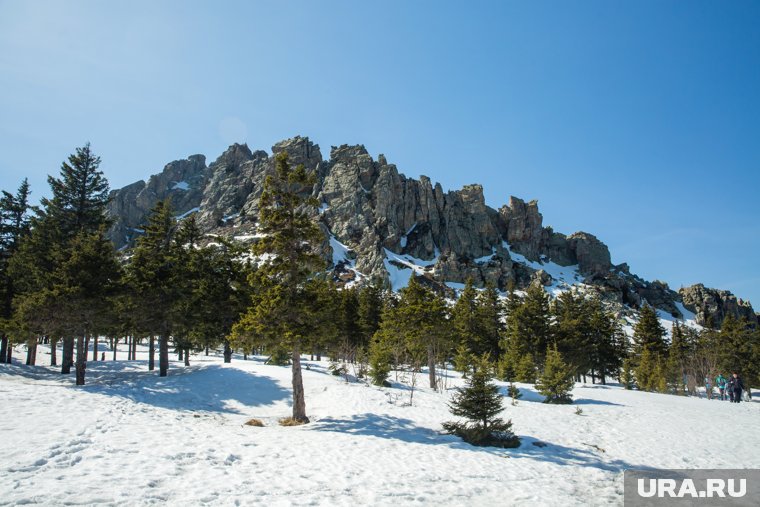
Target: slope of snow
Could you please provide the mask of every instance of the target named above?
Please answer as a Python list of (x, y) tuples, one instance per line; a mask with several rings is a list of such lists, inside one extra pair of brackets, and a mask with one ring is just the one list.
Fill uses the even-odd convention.
[[(169, 378), (147, 371), (143, 347), (137, 361), (89, 362), (87, 387), (75, 389), (72, 378), (47, 367), (0, 366), (0, 399), (4, 400), (0, 428), (4, 444), (0, 459), (1, 503), (140, 505), (166, 503), (170, 505), (464, 505), (622, 505), (622, 471), (627, 468), (760, 468), (760, 433), (751, 431), (760, 415), (760, 403), (731, 403), (622, 390), (618, 387), (577, 384), (573, 393), (583, 415), (574, 415), (575, 406), (544, 405), (532, 386), (519, 385), (524, 397), (514, 407), (505, 399), (503, 417), (511, 419), (524, 444), (516, 449), (475, 448), (440, 432), (442, 422), (451, 418), (446, 404), (451, 394), (418, 388), (409, 407), (409, 387), (379, 388), (326, 374), (326, 363), (305, 361), (304, 380), (310, 425), (289, 428), (277, 426), (276, 420), (290, 414), (290, 368), (264, 365), (262, 358), (223, 364), (220, 357), (193, 355), (189, 369), (172, 361)], [(746, 430), (735, 438), (710, 438), (710, 430), (726, 424)], [(267, 425), (261, 429), (242, 425), (253, 416)], [(448, 384), (460, 385), (458, 374), (449, 373)], [(48, 362), (46, 347), (39, 346), (39, 360)], [(546, 448), (531, 445), (537, 440), (547, 443)]]
[(175, 216), (176, 221), (177, 220), (181, 220), (189, 216), (194, 213), (199, 212), (200, 208), (199, 207), (195, 207), (185, 212), (185, 213)]
[(391, 285), (393, 291), (397, 291), (407, 286), (413, 272), (421, 276), (425, 272), (427, 268), (434, 266), (438, 260), (439, 254), (437, 250), (435, 257), (431, 260), (424, 260), (416, 258), (408, 254), (397, 254), (384, 247), (385, 258), (383, 261), (386, 269), (388, 272)]
[(189, 189), (190, 187), (188, 182), (186, 181), (181, 181), (177, 182), (172, 182), (171, 189), (175, 190), (181, 190), (185, 191)]
[(531, 261), (522, 255), (511, 250), (507, 242), (503, 241), (503, 246), (509, 253), (510, 257), (513, 261), (524, 265), (536, 270), (543, 270), (552, 277), (553, 281), (551, 285), (546, 288), (552, 295), (557, 295), (573, 286), (582, 285), (583, 278), (580, 273), (578, 265), (566, 266), (562, 266), (551, 261), (537, 262)]

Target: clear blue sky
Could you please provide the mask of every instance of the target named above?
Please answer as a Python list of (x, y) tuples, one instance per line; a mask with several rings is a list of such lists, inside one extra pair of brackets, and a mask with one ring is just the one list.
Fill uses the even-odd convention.
[(269, 149), (275, 141), (299, 134), (310, 136), (327, 156), (331, 145), (363, 143), (374, 156), (383, 153), (409, 176), (427, 175), (449, 189), (475, 182), (484, 184), (488, 203), (497, 208), (512, 195), (539, 200), (545, 223), (564, 233), (589, 230), (609, 245), (614, 262), (628, 261), (633, 271), (648, 279), (664, 279), (675, 288), (697, 282), (728, 289), (760, 306), (760, 1), (669, 1), (445, 2), (437, 1), (105, 2), (0, 0), (0, 188), (13, 189), (28, 175), (37, 199), (48, 190), (44, 180), (76, 146), (91, 141), (114, 188), (158, 172), (166, 162), (200, 152), (213, 161), (231, 142), (247, 142), (251, 148)]

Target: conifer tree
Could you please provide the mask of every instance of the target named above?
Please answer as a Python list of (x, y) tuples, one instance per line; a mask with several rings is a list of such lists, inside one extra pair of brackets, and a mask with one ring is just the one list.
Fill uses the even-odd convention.
[(468, 278), (463, 289), (451, 310), (451, 323), (454, 333), (454, 339), (458, 351), (460, 346), (467, 350), (472, 351), (480, 349), (479, 323), (477, 312), (477, 292), (473, 286), (472, 279)]
[(172, 313), (175, 309), (178, 293), (183, 288), (176, 283), (174, 236), (176, 231), (176, 224), (169, 200), (162, 200), (154, 205), (148, 218), (148, 224), (144, 226), (145, 233), (138, 238), (128, 267), (126, 280), (133, 298), (132, 304), (139, 321), (138, 326), (151, 336), (159, 336), (159, 375), (163, 377), (168, 374), (169, 358), (169, 340), (172, 333)]
[(18, 290), (14, 285), (9, 269), (9, 262), (11, 257), (17, 250), (22, 238), (28, 235), (30, 226), (29, 211), (29, 201), (30, 190), (28, 181), (24, 178), (15, 195), (3, 190), (0, 199), (0, 363), (5, 363), (7, 358), (7, 352), (10, 346), (9, 332), (11, 327), (10, 320), (13, 314), (12, 304)]
[(479, 355), (488, 354), (492, 360), (498, 360), (500, 352), (499, 344), (503, 333), (503, 306), (499, 298), (499, 293), (495, 286), (490, 283), (486, 285), (485, 289), (479, 292), (476, 299), (476, 317), (478, 325), (478, 343), (474, 354)]
[(379, 329), (383, 307), (383, 297), (380, 283), (374, 281), (360, 289), (358, 296), (358, 311), (359, 325), (361, 336), (361, 341), (365, 347), (369, 345), (370, 341), (377, 331)]
[(392, 366), (392, 352), (386, 341), (378, 336), (371, 341), (369, 349), (369, 365), (370, 369), (369, 374), (373, 384), (380, 386), (389, 386), (388, 379)]
[(399, 332), (405, 338), (408, 352), (415, 368), (426, 358), (427, 362), (430, 388), (437, 389), (436, 361), (443, 352), (448, 352), (450, 344), (446, 323), (446, 306), (442, 298), (430, 290), (421, 285), (416, 276), (412, 276), (407, 287), (400, 290), (400, 298), (395, 312), (398, 319)]
[(85, 342), (88, 337), (97, 336), (108, 327), (112, 312), (110, 297), (119, 289), (120, 268), (117, 262), (113, 245), (105, 236), (105, 230), (94, 233), (81, 232), (74, 237), (66, 254), (66, 258), (61, 260), (54, 274), (54, 283), (51, 290), (55, 298), (60, 301), (63, 312), (60, 317), (68, 334), (76, 335), (76, 385), (85, 385), (86, 351)]
[(671, 343), (669, 350), (667, 365), (667, 378), (669, 383), (677, 394), (686, 394), (684, 391), (684, 384), (683, 379), (686, 374), (687, 363), (690, 353), (690, 348), (682, 327), (677, 321), (672, 325), (671, 338)]
[(641, 307), (638, 321), (634, 327), (634, 342), (636, 346), (636, 352), (637, 356), (641, 354), (646, 347), (652, 355), (664, 358), (667, 350), (667, 345), (664, 339), (665, 334), (665, 330), (660, 323), (655, 310), (652, 306), (646, 304)]
[(497, 386), (491, 381), (492, 369), (490, 359), (486, 356), (481, 356), (478, 360), (475, 368), (465, 387), (459, 388), (453, 396), (450, 405), (451, 413), (455, 416), (466, 418), (468, 422), (447, 422), (443, 424), (444, 430), (461, 438), (472, 445), (481, 446), (490, 446), (506, 448), (519, 446), (519, 439), (513, 434), (511, 421), (505, 421), (497, 416), (503, 411), (502, 397)]
[(256, 293), (253, 299), (253, 305), (234, 327), (233, 334), (239, 339), (247, 336), (256, 335), (273, 343), (283, 345), (291, 352), (292, 362), (293, 408), (292, 420), (302, 423), (307, 422), (301, 367), (301, 352), (314, 334), (314, 317), (321, 311), (314, 304), (307, 282), (324, 264), (323, 259), (316, 253), (318, 245), (323, 241), (322, 233), (307, 211), (316, 209), (316, 199), (307, 196), (315, 182), (315, 175), (307, 173), (302, 164), (291, 170), (286, 152), (280, 152), (275, 159), (275, 172), (266, 178), (260, 201), (259, 232), (264, 236), (253, 245), (253, 251), (262, 259), (254, 280)]
[(545, 397), (544, 403), (566, 404), (572, 402), (572, 396), (570, 393), (573, 387), (573, 371), (564, 361), (561, 354), (555, 345), (547, 349), (545, 362), (543, 372), (536, 384), (536, 389)]

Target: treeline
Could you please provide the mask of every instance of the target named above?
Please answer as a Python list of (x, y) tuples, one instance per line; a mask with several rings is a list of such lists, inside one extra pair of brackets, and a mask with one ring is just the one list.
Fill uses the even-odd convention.
[(293, 422), (307, 422), (301, 369), (301, 354), (328, 355), (334, 373), (370, 377), (375, 384), (387, 384), (391, 375), (408, 374), (413, 385), (419, 373), (426, 371), (430, 388), (446, 389), (446, 366), (452, 364), (467, 377), (486, 364), (503, 380), (535, 383), (557, 400), (566, 399), (568, 378), (603, 383), (612, 378), (639, 389), (680, 392), (684, 377), (698, 379), (721, 371), (740, 370), (750, 383), (758, 381), (758, 331), (727, 317), (721, 330), (697, 331), (676, 325), (670, 344), (653, 308), (644, 305), (631, 344), (623, 332), (619, 320), (600, 299), (569, 290), (552, 299), (539, 285), (502, 297), (493, 286), (478, 291), (468, 282), (456, 302), (448, 301), (422, 278), (411, 277), (409, 285), (394, 295), (379, 282), (339, 289), (318, 252), (325, 237), (313, 217), (317, 203), (310, 193), (315, 178), (301, 166), (290, 168), (286, 153), (277, 154), (274, 172), (266, 178), (259, 206), (258, 227), (260, 238), (249, 249), (219, 237), (203, 237), (193, 216), (176, 217), (169, 201), (157, 202), (133, 248), (117, 253), (105, 234), (111, 224), (106, 212), (109, 190), (98, 159), (88, 145), (78, 149), (62, 165), (59, 178), (49, 177), (51, 197), (42, 199), (39, 207), (29, 207), (29, 186), (25, 180), (15, 194), (3, 192), (0, 205), (1, 362), (10, 362), (14, 343), (27, 343), (27, 362), (34, 365), (37, 343), (43, 340), (51, 344), (51, 364), (57, 365), (56, 344), (62, 344), (61, 372), (67, 374), (75, 366), (77, 385), (84, 385), (89, 345), (93, 345), (93, 361), (98, 359), (98, 339), (105, 336), (112, 345), (129, 340), (129, 358), (133, 358), (137, 341), (148, 343), (148, 368), (163, 376), (168, 372), (170, 347), (189, 363), (190, 353), (223, 346), (225, 363), (231, 360), (233, 351), (268, 354), (272, 362), (291, 365), (293, 377)]

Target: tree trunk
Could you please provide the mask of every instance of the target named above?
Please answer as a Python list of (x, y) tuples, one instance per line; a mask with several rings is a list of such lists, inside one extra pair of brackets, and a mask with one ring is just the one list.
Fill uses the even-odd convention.
[(6, 363), (6, 359), (8, 346), (8, 338), (4, 333), (0, 339), (0, 363)]
[(148, 365), (149, 371), (153, 371), (155, 368), (155, 338), (152, 334), (149, 338), (149, 358)]
[(169, 360), (168, 333), (165, 332), (160, 335), (159, 340), (159, 367), (160, 373), (158, 374), (162, 377), (167, 376), (168, 372)]
[(81, 335), (76, 338), (76, 386), (85, 385), (85, 380), (86, 358), (87, 351), (85, 347), (85, 337)]
[(189, 358), (190, 354), (190, 350), (189, 347), (187, 348), (185, 348), (184, 357), (184, 365), (186, 366), (190, 366), (190, 362)]
[(132, 338), (132, 359), (136, 361), (136, 356), (138, 340), (139, 340), (138, 337), (134, 336)]
[(51, 366), (57, 366), (57, 339), (51, 337), (49, 341), (50, 342), (51, 356)]
[(113, 361), (117, 361), (117, 351), (119, 338), (118, 337), (114, 337), (112, 341), (113, 345), (112, 344), (113, 356)]
[(62, 350), (62, 363), (61, 374), (70, 374), (73, 357), (72, 359), (73, 351), (73, 345), (74, 339), (71, 337), (64, 337), (63, 341)]
[(85, 363), (87, 359), (86, 356), (89, 350), (90, 338), (89, 334), (88, 336), (85, 337), (84, 349), (85, 357)]
[(431, 389), (436, 389), (437, 387), (436, 377), (435, 358), (433, 351), (433, 347), (431, 343), (427, 348), (427, 354), (429, 373), (429, 381)]
[(93, 355), (93, 361), (97, 361), (98, 347), (98, 337), (97, 334), (94, 338)]
[(183, 355), (184, 349), (180, 347), (177, 352), (178, 354), (178, 361), (182, 361), (183, 359)]
[(247, 360), (248, 358), (248, 354), (244, 352), (244, 360)]
[(127, 347), (127, 352), (128, 356), (127, 359), (128, 361), (132, 359), (132, 350), (131, 341), (132, 337), (131, 336), (127, 336), (125, 340)]
[(224, 340), (224, 363), (231, 363), (232, 354), (232, 350), (231, 348), (228, 340)]
[(34, 365), (34, 359), (36, 355), (36, 350), (37, 344), (36, 339), (33, 344), (27, 344), (27, 355), (25, 364), (28, 365)]
[(206, 345), (205, 350), (205, 355), (208, 356), (209, 354), (209, 347), (210, 346)]
[(293, 419), (303, 423), (308, 423), (309, 421), (306, 415), (304, 392), (301, 365), (300, 348), (298, 342), (294, 346), (292, 356), (292, 375), (293, 397)]
[(12, 364), (12, 358), (13, 346), (12, 342), (9, 342), (7, 349), (6, 363), (8, 364)]

